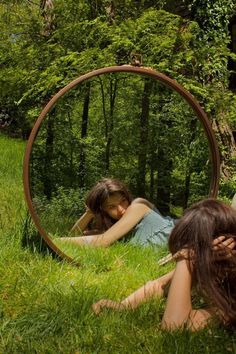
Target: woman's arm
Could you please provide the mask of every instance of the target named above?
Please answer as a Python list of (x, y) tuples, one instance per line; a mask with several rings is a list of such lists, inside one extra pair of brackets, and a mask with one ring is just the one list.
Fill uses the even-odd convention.
[(177, 262), (173, 277), (171, 283), (167, 299), (167, 303), (162, 321), (162, 329), (173, 330), (185, 326), (192, 330), (197, 330), (203, 327), (207, 324), (209, 319), (212, 315), (212, 310), (193, 310), (191, 300), (191, 288), (192, 278), (190, 270), (188, 264), (187, 260), (182, 258)]
[(92, 305), (93, 311), (97, 314), (99, 314), (103, 308), (111, 308), (117, 310), (134, 309), (139, 306), (139, 304), (147, 301), (155, 297), (162, 297), (164, 293), (164, 289), (167, 284), (171, 281), (174, 271), (172, 271), (157, 279), (148, 282), (143, 286), (131, 294), (126, 298), (120, 302), (118, 302), (106, 299), (103, 299)]
[(62, 241), (67, 241), (79, 244), (80, 245), (84, 245), (88, 244), (95, 247), (103, 246), (106, 247), (113, 243), (125, 235), (132, 230), (135, 225), (144, 217), (144, 215), (150, 211), (150, 208), (143, 204), (139, 203), (130, 205), (127, 209), (123, 216), (110, 228), (102, 234), (97, 235), (93, 235), (78, 237), (67, 237), (59, 239)]
[(134, 309), (141, 303), (156, 297), (163, 297), (165, 286), (171, 281), (166, 307), (162, 321), (162, 329), (173, 330), (185, 326), (191, 330), (197, 330), (204, 327), (208, 322), (214, 312), (214, 309), (207, 309), (193, 310), (191, 302), (191, 274), (188, 268), (187, 260), (183, 259), (178, 261), (175, 269), (162, 277), (147, 283), (126, 298), (120, 302), (113, 301), (108, 299), (103, 299), (92, 305), (93, 310), (97, 315), (101, 312), (103, 308), (110, 308), (116, 310)]
[[(223, 260), (228, 258), (232, 256), (231, 255), (236, 253), (236, 250), (233, 249), (236, 247), (236, 242), (234, 238), (230, 237), (231, 238), (227, 238), (224, 236), (220, 236), (218, 237), (212, 241), (212, 247), (215, 252), (215, 256)], [(180, 255), (182, 251), (179, 251), (172, 255), (170, 252), (167, 256), (166, 256), (160, 259), (158, 262), (159, 265), (164, 265), (179, 258), (179, 254)]]
[(169, 290), (166, 307), (162, 321), (162, 327), (166, 329), (173, 329), (184, 325), (188, 319), (192, 309), (191, 298), (191, 274), (189, 270), (187, 262), (185, 259), (180, 259), (177, 263), (172, 280)]
[(73, 226), (71, 230), (71, 232), (76, 231), (78, 231), (82, 233), (86, 228), (90, 222), (91, 222), (94, 217), (93, 213), (88, 209), (76, 222)]

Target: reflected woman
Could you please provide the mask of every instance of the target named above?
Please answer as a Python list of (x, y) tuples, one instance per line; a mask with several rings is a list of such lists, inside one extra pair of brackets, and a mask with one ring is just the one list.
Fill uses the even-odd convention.
[[(168, 217), (163, 217), (153, 204), (147, 200), (142, 198), (137, 198), (133, 200), (125, 184), (116, 179), (105, 178), (100, 181), (92, 188), (87, 197), (85, 203), (88, 209), (75, 224), (72, 229), (73, 232), (80, 232), (83, 236), (75, 237), (70, 237), (60, 238), (64, 241), (67, 241), (81, 245), (102, 246), (106, 247), (121, 239), (134, 244), (145, 245), (162, 245), (167, 244), (167, 240), (174, 225), (174, 219)], [(99, 230), (89, 232), (93, 234), (88, 235), (87, 227), (92, 223), (99, 225)]]

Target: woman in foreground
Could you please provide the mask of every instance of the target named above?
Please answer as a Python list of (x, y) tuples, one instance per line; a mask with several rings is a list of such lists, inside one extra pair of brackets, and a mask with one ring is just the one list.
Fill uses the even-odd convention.
[[(166, 244), (169, 235), (174, 225), (174, 220), (169, 217), (163, 217), (151, 202), (142, 198), (137, 198), (133, 200), (125, 184), (118, 180), (109, 178), (105, 178), (100, 181), (92, 188), (87, 197), (85, 202), (87, 210), (75, 224), (72, 229), (72, 232), (83, 234), (78, 237), (64, 237), (59, 240), (81, 245), (102, 246), (106, 247), (119, 240), (128, 240), (133, 244), (148, 245), (146, 244), (159, 245)], [(87, 230), (88, 226), (94, 222), (98, 230)], [(131, 231), (133, 235), (128, 235)]]
[[(117, 310), (134, 309), (141, 303), (151, 298), (163, 296), (166, 286), (170, 284), (168, 293), (166, 306), (161, 325), (163, 329), (171, 330), (184, 327), (193, 330), (197, 330), (207, 325), (210, 319), (216, 318), (226, 325), (236, 325), (236, 211), (229, 206), (219, 201), (212, 199), (207, 199), (193, 205), (176, 224), (169, 238), (169, 248), (176, 262), (175, 269), (169, 273), (158, 279), (149, 282), (121, 302), (117, 302), (110, 300), (101, 300), (93, 305), (94, 312), (98, 314), (104, 308), (112, 308)], [(205, 300), (208, 306), (203, 309), (192, 309), (191, 292), (194, 286), (198, 292)]]

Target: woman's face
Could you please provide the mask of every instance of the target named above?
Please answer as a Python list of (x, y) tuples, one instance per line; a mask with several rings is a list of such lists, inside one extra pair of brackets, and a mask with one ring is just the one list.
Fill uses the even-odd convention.
[(109, 216), (115, 220), (119, 220), (124, 214), (129, 205), (129, 203), (126, 198), (119, 193), (115, 193), (109, 197), (104, 204), (103, 209)]

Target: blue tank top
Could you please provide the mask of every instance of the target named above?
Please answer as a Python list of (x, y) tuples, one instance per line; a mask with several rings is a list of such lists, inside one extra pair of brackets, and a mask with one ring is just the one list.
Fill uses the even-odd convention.
[(130, 243), (134, 244), (145, 245), (163, 245), (167, 244), (168, 238), (175, 224), (175, 220), (168, 216), (166, 217), (162, 216), (157, 209), (149, 211), (143, 218), (135, 227), (133, 231), (134, 236), (130, 239)]

